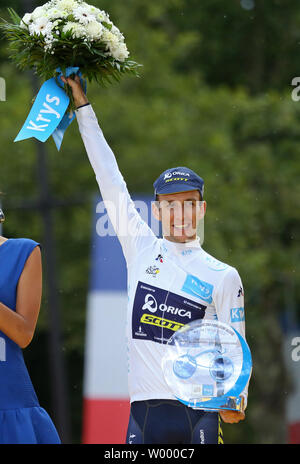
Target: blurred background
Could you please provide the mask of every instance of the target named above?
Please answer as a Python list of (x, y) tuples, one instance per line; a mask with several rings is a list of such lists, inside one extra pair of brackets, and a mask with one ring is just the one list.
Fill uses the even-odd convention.
[[(208, 204), (203, 248), (217, 258), (237, 268), (244, 283), (247, 339), (252, 352), (254, 369), (250, 385), (246, 420), (236, 425), (223, 425), (225, 443), (300, 443), (300, 411), (297, 418), (300, 362), (295, 355), (295, 337), (300, 336), (299, 280), (300, 118), (300, 104), (293, 96), (292, 80), (300, 74), (300, 4), (292, 0), (233, 0), (229, 2), (224, 0), (152, 0), (95, 0), (89, 2), (109, 13), (112, 20), (124, 34), (131, 58), (143, 65), (140, 78), (126, 77), (120, 83), (104, 88), (88, 84), (88, 96), (94, 107), (105, 135), (116, 156), (131, 194), (151, 195), (153, 182), (162, 171), (172, 166), (188, 166), (205, 178), (205, 198)], [(29, 112), (32, 99), (41, 85), (30, 73), (20, 73), (9, 60), (5, 42), (0, 39), (0, 76), (6, 81), (6, 99), (0, 102), (0, 186), (2, 207), (7, 217), (1, 234), (8, 238), (30, 237), (43, 245), (44, 291), (40, 316), (34, 340), (23, 354), (41, 404), (52, 416), (66, 443), (81, 443), (83, 434), (83, 393), (85, 338), (94, 206), (93, 199), (99, 190), (75, 122), (67, 129), (60, 153), (51, 138), (44, 144), (29, 140), (13, 143)], [(7, 18), (6, 7), (13, 7), (21, 15), (44, 3), (31, 0), (0, 0), (0, 16)]]

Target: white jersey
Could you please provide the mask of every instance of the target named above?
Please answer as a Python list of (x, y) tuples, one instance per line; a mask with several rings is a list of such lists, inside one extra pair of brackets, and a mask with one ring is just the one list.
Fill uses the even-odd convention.
[[(103, 135), (92, 107), (88, 105), (77, 110), (77, 119), (84, 144), (110, 218), (120, 242), (127, 264), (128, 280), (127, 336), (129, 372), (129, 392), (131, 402), (150, 399), (175, 399), (163, 376), (161, 361), (166, 349), (166, 342), (178, 328), (195, 319), (216, 319), (230, 325), (245, 337), (244, 297), (241, 279), (236, 269), (217, 260), (203, 250), (198, 239), (185, 243), (176, 243), (163, 238), (158, 238), (141, 218), (135, 207), (119, 169), (114, 155)], [(247, 388), (242, 393), (246, 401)]]

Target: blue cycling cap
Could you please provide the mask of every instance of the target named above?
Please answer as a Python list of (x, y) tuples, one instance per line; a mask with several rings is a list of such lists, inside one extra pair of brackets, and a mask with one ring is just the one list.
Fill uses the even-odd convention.
[(175, 167), (177, 168), (172, 168), (165, 171), (157, 178), (153, 185), (154, 189), (155, 199), (158, 194), (167, 194), (176, 193), (193, 190), (199, 190), (202, 201), (203, 200), (204, 190), (204, 180), (200, 177), (193, 171), (186, 167)]

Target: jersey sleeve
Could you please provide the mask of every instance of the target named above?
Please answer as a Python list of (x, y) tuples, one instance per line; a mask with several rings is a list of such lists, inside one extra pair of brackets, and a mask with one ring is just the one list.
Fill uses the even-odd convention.
[[(244, 292), (242, 282), (238, 272), (234, 267), (230, 267), (218, 287), (214, 296), (214, 299), (218, 320), (229, 325), (237, 331), (246, 340), (245, 327)], [(248, 388), (248, 383), (242, 394), (245, 399), (245, 408), (247, 404)]]
[(141, 217), (136, 208), (128, 192), (127, 187), (122, 175), (119, 170), (115, 156), (105, 139), (102, 131), (99, 126), (97, 118), (91, 105), (87, 105), (77, 110), (76, 114), (80, 132), (90, 162), (94, 171), (101, 194), (103, 200), (111, 222), (120, 242), (127, 264), (128, 265), (135, 257), (139, 250), (151, 245), (157, 238), (150, 228)]

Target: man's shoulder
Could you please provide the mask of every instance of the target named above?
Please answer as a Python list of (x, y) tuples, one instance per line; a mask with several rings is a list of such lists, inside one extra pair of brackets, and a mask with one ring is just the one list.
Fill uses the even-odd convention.
[(229, 270), (230, 268), (234, 269), (233, 267), (228, 264), (214, 257), (207, 252), (203, 249), (201, 251), (201, 256), (203, 264), (210, 270), (212, 271), (219, 272), (223, 274), (224, 272)]
[(216, 258), (211, 255), (202, 249), (201, 258), (202, 263), (204, 266), (205, 272), (210, 275), (210, 279), (214, 282), (214, 288), (225, 286), (237, 285), (240, 281), (240, 277), (238, 271), (235, 267)]

